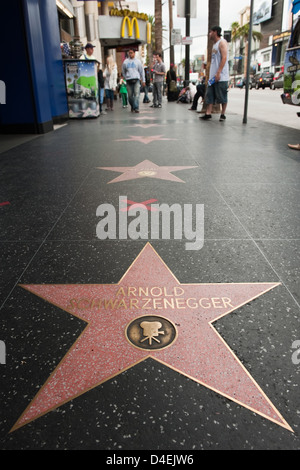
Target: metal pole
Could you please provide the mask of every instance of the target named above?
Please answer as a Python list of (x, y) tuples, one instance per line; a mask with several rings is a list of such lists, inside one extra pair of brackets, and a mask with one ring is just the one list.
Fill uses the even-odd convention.
[[(188, 86), (189, 82), (190, 59), (190, 46), (186, 43), (185, 50), (185, 86)], [(185, 7), (186, 27), (186, 37), (190, 37), (190, 21), (191, 13), (190, 0), (185, 0)]]
[(247, 67), (246, 84), (245, 95), (244, 112), (243, 123), (246, 124), (247, 122), (248, 103), (249, 93), (250, 72), (251, 60), (251, 56), (252, 34), (253, 15), (254, 5), (254, 0), (251, 0), (250, 13), (250, 18), (248, 44), (248, 50)]

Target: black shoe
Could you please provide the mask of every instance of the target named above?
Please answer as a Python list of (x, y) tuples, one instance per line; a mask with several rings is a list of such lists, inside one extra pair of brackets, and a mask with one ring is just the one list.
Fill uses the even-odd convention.
[(192, 108), (190, 108), (187, 110), (196, 111), (196, 108), (190, 107)]
[(135, 113), (139, 113), (139, 110), (137, 109), (134, 110)]
[(155, 107), (160, 108), (162, 108), (162, 106), (163, 105), (159, 104)]
[(204, 114), (204, 116), (200, 116), (199, 119), (206, 120), (208, 120), (212, 118), (212, 115), (210, 114)]
[(223, 114), (221, 114), (220, 117), (219, 121), (225, 121), (226, 120), (226, 116)]

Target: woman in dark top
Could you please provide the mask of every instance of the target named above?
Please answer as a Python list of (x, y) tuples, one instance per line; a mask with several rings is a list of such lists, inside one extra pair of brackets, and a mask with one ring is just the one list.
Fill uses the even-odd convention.
[(99, 101), (100, 111), (100, 115), (103, 115), (108, 114), (104, 111), (103, 110), (104, 90), (104, 81), (103, 72), (99, 64), (98, 66), (98, 77), (99, 95)]
[(177, 83), (176, 70), (175, 72), (174, 64), (171, 64), (170, 69), (167, 73), (166, 82), (168, 89), (167, 97), (168, 101), (177, 101), (178, 96)]

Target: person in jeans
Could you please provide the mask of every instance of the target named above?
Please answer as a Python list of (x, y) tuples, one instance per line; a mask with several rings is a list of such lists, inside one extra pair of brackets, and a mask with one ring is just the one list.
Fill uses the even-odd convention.
[(144, 69), (142, 64), (139, 60), (135, 58), (135, 51), (131, 48), (128, 53), (129, 57), (123, 62), (122, 69), (122, 77), (126, 80), (127, 86), (128, 97), (129, 103), (131, 107), (131, 112), (139, 113), (139, 106), (140, 90), (141, 84), (145, 87), (145, 78)]
[(153, 103), (150, 107), (161, 108), (162, 106), (162, 88), (164, 81), (166, 70), (165, 65), (162, 60), (162, 53), (158, 53), (153, 55), (154, 60), (153, 71), (154, 75), (153, 82)]
[(112, 56), (108, 56), (106, 60), (107, 65), (104, 71), (103, 76), (105, 79), (105, 85), (104, 83), (106, 99), (107, 107), (106, 111), (107, 110), (109, 110), (113, 111), (114, 99), (114, 93), (116, 89), (117, 85), (117, 78), (118, 74), (117, 70), (117, 66)]
[(99, 99), (100, 115), (106, 115), (107, 113), (103, 110), (104, 92), (104, 81), (103, 72), (101, 68), (100, 67), (101, 64), (98, 63), (98, 81)]

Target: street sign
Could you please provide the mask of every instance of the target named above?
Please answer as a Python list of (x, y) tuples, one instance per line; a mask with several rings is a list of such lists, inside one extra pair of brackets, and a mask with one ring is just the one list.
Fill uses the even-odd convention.
[(193, 38), (191, 37), (183, 37), (182, 40), (182, 44), (185, 45), (192, 45), (193, 43)]
[[(185, 18), (186, 14), (185, 15), (186, 1), (184, 0), (177, 0), (177, 17)], [(197, 18), (197, 1), (195, 0), (190, 0), (190, 8), (191, 18)]]
[(181, 45), (181, 40), (182, 38), (181, 33), (181, 29), (172, 29), (171, 34), (171, 45), (173, 46), (177, 45)]

